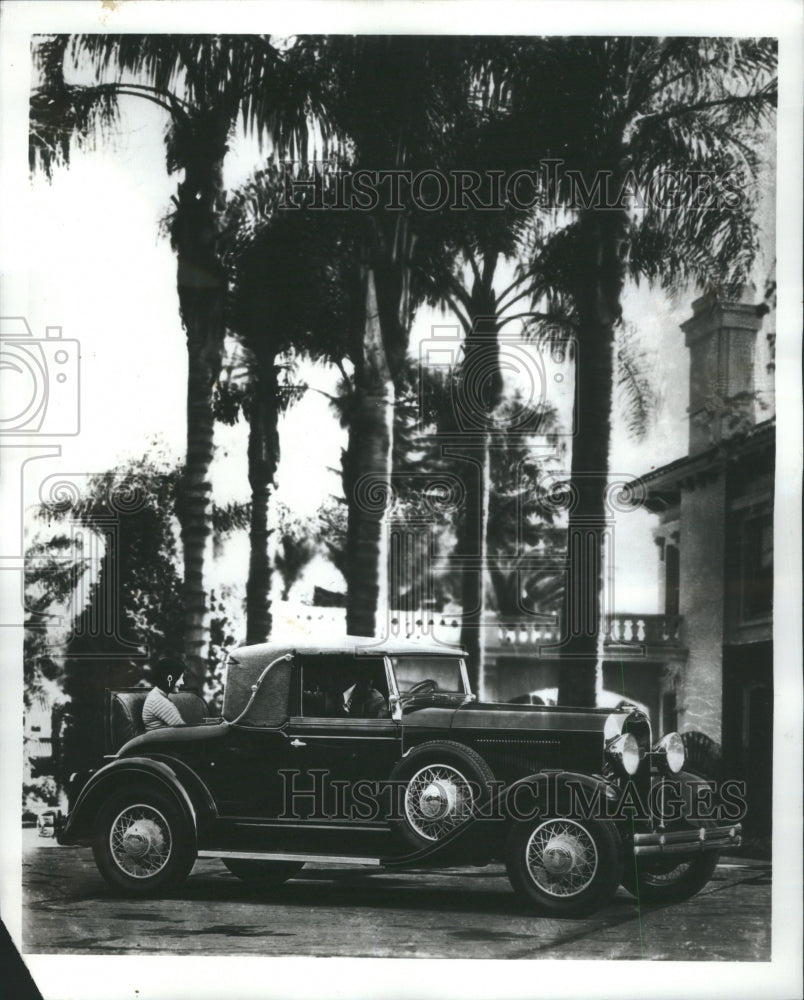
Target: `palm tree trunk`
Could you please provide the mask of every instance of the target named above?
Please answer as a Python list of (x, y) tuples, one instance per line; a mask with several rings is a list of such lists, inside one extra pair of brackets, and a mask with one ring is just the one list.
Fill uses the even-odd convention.
[(491, 254), (484, 262), (484, 277), (476, 279), (472, 291), (473, 327), (466, 337), (460, 387), (459, 403), (463, 414), (463, 431), (467, 444), (460, 446), (460, 456), (465, 462), (464, 488), (465, 492), (464, 507), (459, 524), (456, 552), (461, 562), (461, 596), (462, 612), (461, 643), (467, 652), (467, 668), (472, 689), (479, 697), (483, 697), (484, 675), (484, 633), (488, 524), (490, 493), (490, 457), (491, 433), (489, 421), (502, 396), (502, 383), (499, 365), (498, 323), (496, 317), (496, 304), (491, 286), (497, 255)]
[(467, 654), (467, 668), (472, 690), (481, 698), (484, 684), (484, 641), (483, 628), (485, 612), (485, 574), (487, 558), (487, 540), (490, 484), (489, 479), (489, 454), (490, 436), (485, 432), (476, 446), (461, 448), (461, 457), (467, 464), (471, 463), (464, 476), (464, 509), (460, 522), (456, 550), (461, 560), (461, 643)]
[(367, 283), (365, 324), (361, 358), (355, 372), (355, 394), (350, 421), (348, 447), (344, 462), (344, 487), (349, 509), (346, 544), (347, 586), (346, 626), (348, 635), (377, 636), (380, 627), (379, 612), (387, 613), (387, 520), (392, 456), (394, 387), (383, 344), (377, 305), (373, 271), (369, 270)]
[(272, 624), (270, 605), (270, 594), (272, 570), (269, 548), (269, 505), (279, 459), (278, 408), (278, 388), (277, 373), (274, 358), (261, 362), (254, 400), (250, 405), (248, 455), (249, 481), (251, 489), (250, 546), (249, 571), (246, 590), (247, 644), (265, 642), (270, 636)]
[(562, 610), (563, 636), (558, 694), (559, 704), (593, 706), (596, 701), (599, 644), (602, 622), (604, 540), (607, 520), (605, 498), (611, 428), (614, 334), (621, 315), (621, 298), (624, 276), (621, 248), (627, 221), (623, 213), (612, 211), (589, 211), (581, 218), (582, 248), (578, 264), (575, 299), (578, 316), (578, 341), (575, 362), (575, 409), (576, 433), (572, 447), (571, 480), (575, 500), (569, 515), (567, 547), (568, 571)]
[(178, 258), (177, 285), (181, 317), (186, 331), (188, 356), (187, 413), (187, 449), (179, 514), (184, 557), (184, 655), (187, 666), (184, 683), (187, 688), (202, 692), (207, 669), (209, 634), (209, 619), (204, 572), (211, 531), (211, 489), (209, 470), (213, 455), (213, 390), (221, 368), (224, 328), (225, 275), (218, 258), (216, 244), (217, 228), (216, 217), (222, 196), (222, 155), (211, 162), (198, 160), (186, 168), (185, 179), (179, 186), (172, 235)]

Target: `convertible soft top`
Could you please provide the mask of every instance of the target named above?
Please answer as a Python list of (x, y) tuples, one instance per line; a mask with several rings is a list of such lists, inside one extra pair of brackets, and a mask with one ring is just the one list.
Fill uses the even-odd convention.
[(352, 653), (356, 655), (402, 655), (413, 653), (431, 655), (460, 655), (464, 652), (460, 646), (425, 640), (398, 639), (382, 640), (374, 638), (357, 636), (343, 636), (333, 639), (307, 639), (292, 643), (265, 643), (240, 647), (230, 654), (229, 663), (238, 665), (260, 661), (265, 667), (273, 660), (284, 655), (296, 653), (311, 655), (338, 652)]
[[(354, 636), (344, 636), (331, 640), (307, 640), (295, 643), (267, 643), (240, 647), (229, 655), (222, 717), (231, 722), (239, 718), (254, 695), (251, 705), (240, 721), (246, 724), (279, 725), (287, 718), (288, 696), (290, 681), (290, 661), (295, 653), (307, 656), (339, 652), (361, 656), (401, 656), (413, 653), (430, 656), (449, 656), (464, 655), (460, 647), (435, 642), (402, 639), (386, 640)], [(254, 692), (254, 686), (259, 684), (259, 692)]]

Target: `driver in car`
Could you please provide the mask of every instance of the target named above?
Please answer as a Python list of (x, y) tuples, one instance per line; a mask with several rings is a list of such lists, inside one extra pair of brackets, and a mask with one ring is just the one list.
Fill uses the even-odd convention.
[(388, 717), (388, 705), (386, 699), (376, 687), (372, 678), (364, 677), (359, 679), (343, 692), (343, 709), (345, 715), (358, 718), (377, 718)]

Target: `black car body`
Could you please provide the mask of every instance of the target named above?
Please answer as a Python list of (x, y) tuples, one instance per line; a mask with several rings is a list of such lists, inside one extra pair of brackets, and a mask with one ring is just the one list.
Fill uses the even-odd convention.
[(620, 884), (646, 898), (679, 898), (697, 891), (709, 879), (721, 847), (739, 844), (740, 824), (720, 815), (694, 816), (693, 801), (700, 801), (700, 780), (683, 772), (683, 746), (675, 733), (655, 742), (647, 716), (635, 709), (607, 710), (478, 703), (470, 692), (461, 650), (434, 644), (346, 639), (333, 644), (241, 647), (230, 659), (221, 719), (205, 719), (203, 702), (186, 692), (173, 696), (188, 725), (135, 734), (145, 692), (110, 692), (106, 723), (111, 753), (102, 767), (88, 776), (58, 837), (61, 843), (92, 844), (100, 870), (113, 887), (133, 895), (165, 890), (188, 875), (196, 856), (220, 857), (234, 874), (265, 886), (286, 880), (311, 859), (394, 867), (505, 861), (513, 887), (529, 902), (556, 914), (585, 914), (605, 903)]

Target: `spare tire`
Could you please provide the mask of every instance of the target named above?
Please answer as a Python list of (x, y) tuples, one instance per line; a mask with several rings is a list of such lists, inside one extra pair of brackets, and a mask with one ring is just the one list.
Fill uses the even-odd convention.
[(434, 741), (419, 745), (408, 753), (393, 769), (389, 779), (396, 792), (395, 801), (399, 808), (395, 810), (390, 822), (392, 829), (411, 847), (420, 848), (432, 845), (447, 836), (473, 814), (479, 804), (488, 796), (494, 776), (489, 766), (481, 756), (469, 747), (453, 741)]

